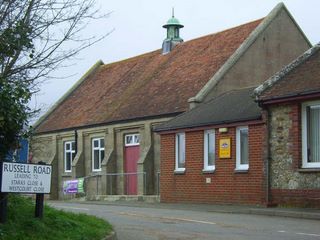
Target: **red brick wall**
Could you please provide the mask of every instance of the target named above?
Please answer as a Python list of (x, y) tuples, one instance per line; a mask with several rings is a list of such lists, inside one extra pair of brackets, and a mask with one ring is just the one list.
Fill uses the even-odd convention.
[(320, 208), (320, 189), (272, 189), (271, 192), (273, 198), (273, 202), (279, 205), (288, 206), (310, 207), (315, 207)]
[[(186, 132), (186, 162), (185, 164), (186, 170), (184, 174), (174, 174), (175, 164), (175, 134), (167, 134), (161, 135), (161, 167), (160, 186), (161, 202), (187, 202), (228, 204), (232, 203), (243, 204), (265, 204), (264, 172), (263, 155), (264, 151), (263, 146), (263, 142), (265, 138), (265, 125), (249, 125), (249, 170), (245, 173), (235, 173), (236, 161), (236, 127), (229, 128), (228, 133), (224, 133), (220, 134), (216, 128), (216, 168), (214, 173), (203, 173), (203, 138), (204, 131), (200, 131)], [(218, 152), (218, 144), (221, 137), (230, 137), (232, 142), (232, 157), (229, 159), (219, 159)], [(211, 183), (206, 183), (206, 178), (211, 178)]]

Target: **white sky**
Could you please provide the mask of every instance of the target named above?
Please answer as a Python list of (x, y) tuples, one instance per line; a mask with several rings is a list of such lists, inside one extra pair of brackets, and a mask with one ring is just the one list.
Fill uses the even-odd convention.
[[(186, 41), (246, 23), (266, 16), (279, 2), (275, 0), (262, 0), (258, 1), (248, 0), (173, 0), (163, 0), (159, 1), (151, 0), (96, 0), (102, 12), (113, 12), (109, 18), (100, 20), (96, 23), (85, 30), (84, 35), (95, 35), (108, 32), (113, 29), (116, 29), (107, 38), (79, 54), (76, 61), (70, 62), (71, 66), (65, 69), (60, 69), (55, 72), (57, 76), (72, 76), (67, 78), (59, 79), (51, 79), (42, 85), (40, 93), (35, 96), (31, 103), (31, 107), (42, 108), (42, 114), (59, 99), (94, 63), (101, 59), (104, 63), (108, 63), (125, 59), (161, 48), (162, 42), (166, 35), (166, 31), (162, 26), (171, 16), (172, 7), (175, 7), (175, 15), (185, 27), (180, 31), (181, 37)], [(317, 44), (320, 40), (320, 18), (319, 14), (320, 4), (320, 0), (283, 0), (286, 6), (298, 24), (309, 39), (312, 44)]]

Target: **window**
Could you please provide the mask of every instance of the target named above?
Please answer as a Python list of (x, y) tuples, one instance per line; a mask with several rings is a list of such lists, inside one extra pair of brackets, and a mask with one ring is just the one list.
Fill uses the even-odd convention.
[(236, 131), (236, 170), (248, 170), (249, 166), (249, 160), (248, 147), (249, 149), (248, 142), (248, 127), (238, 127)]
[(175, 157), (175, 171), (180, 172), (186, 171), (185, 170), (185, 134), (183, 133), (177, 133), (176, 136), (176, 140)]
[(302, 104), (302, 160), (302, 168), (320, 168), (320, 101), (316, 101), (314, 102), (309, 102)]
[(104, 157), (104, 150), (105, 152), (104, 145), (105, 145), (104, 140), (103, 138), (94, 138), (96, 139), (92, 139), (92, 167), (93, 171), (101, 171), (101, 162), (103, 161)]
[(214, 130), (208, 130), (204, 132), (204, 171), (211, 171), (215, 170), (215, 134)]
[(126, 135), (125, 138), (125, 146), (135, 146), (140, 144), (140, 135), (138, 134), (128, 134), (130, 135)]
[(64, 143), (64, 166), (65, 172), (71, 172), (72, 168), (72, 160), (74, 159), (75, 155), (75, 142), (73, 141), (69, 141)]

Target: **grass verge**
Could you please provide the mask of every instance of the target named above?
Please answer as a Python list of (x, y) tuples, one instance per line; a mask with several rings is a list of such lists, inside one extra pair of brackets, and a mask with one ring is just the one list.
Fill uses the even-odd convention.
[(0, 224), (0, 239), (7, 240), (37, 240), (41, 239), (52, 240), (100, 240), (112, 231), (112, 226), (102, 219), (84, 214), (77, 214), (55, 209), (45, 205), (43, 219), (38, 219), (34, 218), (35, 204), (33, 200), (17, 195), (9, 195), (8, 204), (8, 221), (4, 224)]

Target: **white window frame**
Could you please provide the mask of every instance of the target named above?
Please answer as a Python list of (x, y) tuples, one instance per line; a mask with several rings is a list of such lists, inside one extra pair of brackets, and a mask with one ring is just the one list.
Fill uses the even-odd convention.
[[(216, 152), (215, 145), (215, 130), (213, 129), (209, 130), (205, 130), (204, 133), (204, 166), (203, 171), (213, 171), (215, 170), (215, 162), (216, 158), (215, 157)], [(209, 135), (212, 134), (213, 136), (213, 143), (212, 143), (214, 147), (214, 164), (212, 165), (210, 165), (208, 164), (209, 160)]]
[[(93, 138), (92, 141), (92, 171), (95, 172), (101, 171), (101, 164), (103, 160), (101, 156), (101, 153), (103, 150), (105, 154), (105, 146), (101, 146), (101, 140), (104, 140), (105, 141), (104, 138)], [(94, 168), (94, 151), (97, 150), (99, 151), (99, 168)], [(98, 141), (98, 147), (94, 147), (94, 142), (97, 141)], [(105, 144), (105, 142), (103, 143)]]
[[(248, 132), (248, 126), (241, 126), (236, 128), (236, 170), (248, 170), (249, 168), (249, 159), (248, 160), (248, 164), (241, 164), (241, 138), (240, 140), (241, 135), (241, 133), (240, 135), (241, 130), (247, 130)], [(248, 135), (248, 156), (249, 154), (249, 133)], [(247, 157), (249, 158), (249, 156)]]
[[(175, 172), (180, 173), (186, 172), (185, 171), (185, 167), (179, 167), (179, 162), (180, 156), (179, 151), (180, 153), (180, 147), (184, 147), (183, 152), (184, 164), (185, 166), (186, 160), (186, 147), (185, 134), (184, 132), (182, 133), (176, 133), (175, 142)], [(183, 136), (184, 142), (183, 146), (182, 144), (181, 146), (181, 140), (180, 142), (181, 136)]]
[[(140, 145), (140, 134), (129, 134), (125, 135), (125, 146), (135, 146)], [(132, 137), (132, 141), (128, 142), (129, 137)]]
[[(73, 160), (72, 155), (75, 154), (75, 147), (73, 150), (72, 146), (74, 142), (75, 145), (75, 141), (68, 141), (64, 142), (64, 172), (72, 172), (72, 162)], [(71, 170), (67, 169), (67, 154), (71, 154), (70, 161), (71, 161), (70, 164), (70, 169)], [(70, 149), (68, 151), (67, 149), (67, 145), (70, 145)]]
[(312, 101), (303, 103), (302, 104), (301, 112), (302, 110), (301, 118), (302, 140), (302, 168), (320, 168), (320, 162), (308, 162), (308, 149), (307, 142), (308, 138), (307, 133), (308, 135), (307, 122), (307, 110), (306, 112), (307, 107), (320, 107), (320, 101)]

